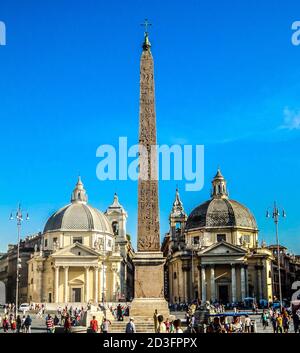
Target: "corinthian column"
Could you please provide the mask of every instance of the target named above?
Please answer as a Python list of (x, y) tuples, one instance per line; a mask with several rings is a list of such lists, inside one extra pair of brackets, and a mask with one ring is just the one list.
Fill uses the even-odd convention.
[(69, 301), (69, 293), (68, 280), (68, 276), (69, 266), (64, 266), (64, 299), (65, 303), (68, 303)]
[(241, 267), (241, 300), (245, 300), (244, 299), (246, 295), (246, 291), (245, 278), (245, 269), (243, 265)]
[(55, 303), (58, 303), (59, 301), (59, 266), (55, 266), (55, 286), (54, 290), (55, 296)]
[(85, 269), (85, 300), (87, 303), (90, 299), (89, 286), (89, 266), (86, 266)]
[(214, 302), (216, 298), (215, 291), (215, 269), (213, 264), (211, 267), (211, 301)]
[(203, 264), (201, 267), (201, 281), (202, 297), (202, 303), (205, 303), (206, 301), (206, 276), (205, 267)]
[(97, 303), (98, 303), (98, 283), (99, 275), (98, 266), (95, 266), (94, 269), (94, 302)]
[(236, 273), (235, 266), (236, 265), (232, 264), (231, 272), (232, 282), (232, 302), (236, 302)]

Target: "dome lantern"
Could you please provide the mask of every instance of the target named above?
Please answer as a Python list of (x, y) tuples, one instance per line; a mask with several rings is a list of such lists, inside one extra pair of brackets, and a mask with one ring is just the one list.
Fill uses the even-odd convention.
[(77, 183), (74, 190), (73, 191), (71, 197), (71, 202), (74, 203), (82, 203), (86, 204), (88, 200), (87, 194), (85, 189), (81, 180), (81, 178), (79, 175)]
[(227, 184), (225, 179), (221, 173), (220, 169), (219, 167), (216, 175), (212, 181), (213, 188), (212, 193), (212, 198), (224, 198), (228, 199)]

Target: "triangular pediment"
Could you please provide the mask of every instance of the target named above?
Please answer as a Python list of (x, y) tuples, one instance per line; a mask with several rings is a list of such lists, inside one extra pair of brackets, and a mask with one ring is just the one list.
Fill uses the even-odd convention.
[(223, 241), (212, 245), (203, 251), (202, 252), (203, 255), (242, 255), (246, 254), (246, 250), (242, 249), (242, 248), (226, 242)]
[(54, 258), (63, 257), (71, 257), (76, 256), (76, 257), (80, 255), (81, 257), (85, 256), (94, 257), (99, 257), (100, 254), (96, 251), (82, 244), (76, 242), (76, 243), (73, 244), (59, 250), (52, 254), (53, 259)]

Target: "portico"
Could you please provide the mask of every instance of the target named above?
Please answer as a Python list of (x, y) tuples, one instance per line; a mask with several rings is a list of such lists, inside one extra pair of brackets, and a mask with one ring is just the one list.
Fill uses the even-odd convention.
[(225, 242), (219, 242), (207, 248), (203, 251), (198, 251), (201, 272), (199, 275), (201, 282), (201, 297), (202, 301), (210, 300), (212, 303), (217, 299), (226, 302), (234, 302), (244, 300), (246, 291), (245, 272), (246, 251), (241, 248)]

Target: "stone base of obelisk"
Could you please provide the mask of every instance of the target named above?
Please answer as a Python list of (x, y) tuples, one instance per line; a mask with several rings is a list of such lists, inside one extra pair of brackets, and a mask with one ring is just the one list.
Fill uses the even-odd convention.
[(153, 317), (155, 310), (165, 318), (170, 316), (168, 304), (164, 297), (164, 269), (165, 259), (162, 252), (137, 252), (134, 257), (133, 260), (135, 268), (135, 276), (134, 280), (135, 284), (135, 292), (134, 299), (131, 304), (130, 311), (130, 316), (134, 317), (134, 318), (146, 320), (146, 319), (153, 320)]

